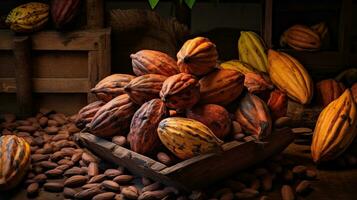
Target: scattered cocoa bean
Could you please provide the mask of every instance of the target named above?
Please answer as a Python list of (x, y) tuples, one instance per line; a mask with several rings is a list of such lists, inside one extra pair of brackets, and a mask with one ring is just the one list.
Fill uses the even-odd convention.
[(153, 183), (142, 188), (141, 192), (151, 191), (158, 190), (161, 186), (160, 182), (157, 182)]
[(84, 185), (83, 184), (82, 189), (87, 189), (95, 187), (98, 187), (102, 184), (98, 183), (89, 183)]
[(60, 160), (66, 156), (66, 153), (61, 151), (56, 151), (58, 152), (53, 153), (50, 158), (51, 158), (51, 160), (55, 162)]
[(295, 196), (292, 188), (290, 187), (292, 186), (287, 185), (283, 185), (281, 189), (281, 194), (282, 200), (294, 200), (295, 198)]
[(88, 176), (92, 177), (98, 175), (99, 171), (98, 164), (94, 162), (91, 162), (88, 167)]
[[(169, 194), (168, 193), (168, 192), (164, 190), (158, 190), (154, 191), (147, 191), (140, 194), (137, 198), (139, 200), (147, 200), (158, 199), (162, 199)], [(134, 194), (132, 199), (136, 199)], [(124, 196), (128, 198), (128, 197), (124, 195)]]
[(63, 172), (70, 168), (71, 166), (66, 164), (62, 164), (64, 165), (61, 165), (55, 168), (56, 169), (64, 171)]
[(50, 161), (42, 161), (40, 162), (40, 166), (41, 166), (47, 169), (53, 169), (59, 166), (58, 165), (58, 164), (55, 163)]
[(130, 175), (118, 175), (120, 176), (116, 176), (113, 180), (113, 181), (118, 183), (121, 184), (125, 184), (131, 182), (134, 178), (134, 176)]
[[(50, 134), (55, 134), (59, 131), (58, 127), (54, 126), (49, 126), (44, 129), (44, 130), (46, 133), (52, 135)], [(47, 122), (50, 123), (50, 120)]]
[(38, 120), (40, 125), (40, 126), (44, 127), (47, 126), (48, 120), (48, 118), (46, 117), (42, 117)]
[(69, 138), (69, 134), (59, 134), (55, 135), (52, 139), (52, 141), (53, 141), (67, 140)]
[(46, 191), (51, 192), (62, 192), (64, 187), (63, 183), (55, 182), (48, 182), (43, 185), (43, 186)]
[(114, 200), (125, 200), (125, 199), (124, 195), (120, 194), (116, 194), (114, 198)]
[(37, 129), (36, 127), (29, 125), (22, 125), (24, 126), (19, 126), (15, 128), (19, 131), (32, 133), (36, 131)]
[(63, 174), (63, 170), (59, 169), (55, 169), (57, 168), (53, 169), (52, 169), (45, 172), (45, 175), (49, 178), (55, 178), (61, 176)]
[(34, 142), (35, 142), (37, 146), (43, 146), (45, 142), (44, 143), (43, 137), (36, 137), (35, 139), (34, 137)]
[(106, 193), (102, 193), (97, 195), (92, 198), (92, 200), (112, 200), (116, 194), (112, 192), (104, 192)]
[(302, 165), (298, 165), (296, 166), (292, 169), (292, 171), (293, 173), (301, 176), (306, 174), (307, 168), (307, 167)]
[(311, 183), (308, 181), (306, 180), (301, 181), (298, 185), (297, 184), (296, 190), (295, 190), (297, 194), (305, 194), (310, 188), (311, 187)]
[(30, 150), (33, 155), (39, 148), (38, 146), (30, 146)]
[(126, 137), (124, 136), (115, 136), (112, 138), (112, 142), (120, 146), (125, 146), (127, 143)]
[(225, 180), (225, 185), (232, 189), (233, 191), (237, 192), (241, 191), (247, 187), (241, 182), (233, 180), (227, 180), (226, 182)]
[(82, 153), (77, 153), (73, 154), (73, 156), (71, 157), (71, 161), (74, 163), (77, 163), (82, 157)]
[(72, 176), (66, 180), (65, 179), (64, 186), (73, 188), (74, 187), (78, 187), (84, 185), (88, 180), (89, 179), (85, 176), (81, 175), (76, 175)]
[(234, 198), (234, 194), (232, 192), (229, 192), (225, 193), (221, 196), (220, 200), (233, 200)]
[(55, 127), (59, 126), (59, 123), (57, 121), (50, 119), (49, 119), (47, 123), (48, 125), (48, 127)]
[(92, 162), (98, 162), (97, 159), (88, 153), (86, 152), (85, 151), (82, 155), (82, 160), (87, 164), (91, 163)]
[(35, 176), (35, 174), (31, 172), (30, 171), (27, 175), (27, 178), (30, 179), (34, 178)]
[(123, 174), (122, 173), (120, 170), (116, 169), (107, 169), (106, 171), (105, 169), (104, 176), (105, 174), (108, 178), (112, 178), (111, 179), (116, 177)]
[(170, 165), (172, 164), (172, 160), (169, 155), (164, 152), (160, 152), (157, 154), (157, 157), (158, 161), (159, 161), (164, 164), (166, 165)]
[(31, 135), (27, 132), (19, 132), (15, 134), (19, 137), (31, 137)]
[(44, 172), (43, 167), (36, 165), (38, 166), (34, 166), (33, 168), (33, 172), (37, 174), (39, 174), (43, 172), (43, 170)]
[(268, 200), (271, 199), (267, 196), (261, 196), (260, 200)]
[(90, 188), (79, 192), (76, 194), (74, 195), (75, 199), (90, 199), (99, 194), (103, 192), (100, 188), (96, 187), (92, 188)]
[(69, 169), (64, 172), (64, 176), (68, 176), (67, 177), (75, 175), (83, 175), (85, 173), (81, 168), (77, 167), (73, 167)]
[(272, 188), (273, 180), (271, 175), (269, 174), (265, 174), (262, 178), (262, 187), (264, 191), (270, 191)]
[(105, 188), (112, 191), (119, 191), (120, 189), (120, 188), (119, 184), (113, 181), (109, 180), (104, 180), (106, 181), (103, 181), (101, 185)]
[(50, 155), (46, 154), (32, 154), (31, 157), (32, 161), (35, 162), (45, 161), (49, 159), (50, 157)]
[(96, 183), (103, 182), (106, 178), (107, 177), (103, 174), (98, 174), (100, 175), (97, 175), (91, 178), (88, 182), (89, 183)]
[(121, 194), (123, 194), (126, 198), (131, 199), (137, 199), (139, 195), (138, 192), (137, 188), (133, 186), (127, 186), (129, 187), (125, 187), (121, 190)]
[(27, 188), (26, 191), (27, 191), (27, 195), (30, 197), (34, 197), (38, 195), (39, 189), (39, 184), (35, 182), (35, 183), (30, 184)]
[(44, 174), (40, 174), (36, 175), (33, 179), (34, 180), (38, 183), (41, 184), (45, 183), (47, 179), (47, 176)]
[(16, 115), (11, 113), (5, 113), (7, 114), (3, 114), (3, 119), (4, 117), (5, 122), (10, 123), (15, 121), (16, 119)]
[(74, 198), (75, 194), (79, 192), (72, 188), (65, 187), (63, 191), (63, 194), (65, 198)]
[(285, 117), (281, 117), (275, 120), (274, 125), (276, 128), (280, 128), (288, 126), (292, 125), (291, 124), (291, 118), (289, 117), (283, 116)]
[(57, 163), (60, 165), (66, 165), (73, 166), (74, 164), (72, 161), (64, 158), (64, 159), (58, 161)]
[(306, 177), (309, 179), (315, 179), (317, 175), (317, 174), (316, 170), (311, 169), (307, 169), (306, 172)]

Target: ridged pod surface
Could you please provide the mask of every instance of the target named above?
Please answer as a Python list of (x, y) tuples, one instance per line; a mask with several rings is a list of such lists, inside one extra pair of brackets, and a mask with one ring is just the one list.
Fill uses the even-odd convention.
[(316, 85), (316, 94), (318, 103), (325, 107), (331, 102), (336, 99), (344, 92), (345, 88), (343, 84), (342, 83), (332, 79), (328, 79), (320, 81)]
[(52, 0), (51, 3), (51, 13), (52, 19), (57, 29), (58, 28), (62, 28), (67, 24), (72, 21), (74, 17), (78, 14), (80, 6), (81, 1), (79, 0), (65, 0), (67, 1), (59, 0)]
[(220, 139), (224, 139), (224, 137), (228, 135), (230, 132), (232, 124), (230, 116), (227, 110), (223, 107), (218, 105), (212, 104), (204, 104), (206, 105), (201, 105), (197, 106), (190, 110), (188, 110), (186, 114), (187, 118), (193, 119), (199, 121), (209, 127), (212, 132)]
[(355, 102), (357, 105), (357, 83), (354, 83), (352, 87), (351, 86), (351, 91)]
[(258, 72), (258, 70), (257, 70), (248, 64), (238, 60), (229, 60), (231, 61), (227, 61), (220, 64), (220, 68), (224, 69), (228, 69), (235, 70), (243, 74), (245, 74), (251, 72)]
[(86, 125), (87, 124), (91, 122), (94, 116), (100, 108), (106, 103), (100, 100), (91, 103), (84, 107), (79, 111), (75, 120), (75, 122), (76, 126), (80, 128), (84, 128)]
[(160, 122), (162, 120), (168, 116), (168, 110), (167, 110), (164, 102), (159, 99), (153, 99), (143, 104), (135, 113), (133, 117), (131, 122), (130, 131), (128, 135), (128, 139), (129, 141), (131, 150), (141, 154), (146, 154), (153, 153), (160, 145), (160, 140), (157, 133), (157, 129)]
[(356, 129), (357, 123), (357, 110), (356, 105), (353, 101), (352, 95), (349, 89), (346, 89), (344, 93), (337, 99), (331, 102), (328, 106), (323, 109), (318, 118), (315, 128), (312, 141), (311, 150), (313, 160), (317, 163), (325, 161), (329, 161), (335, 159), (347, 149), (354, 139), (357, 133)]
[(122, 94), (124, 94), (124, 88), (131, 80), (135, 78), (135, 76), (127, 74), (114, 74), (109, 76), (108, 76), (101, 80), (91, 91), (93, 93), (97, 96), (97, 98), (106, 102), (107, 102), (118, 96)]
[(250, 93), (259, 93), (263, 92), (267, 90), (272, 90), (274, 87), (269, 77), (262, 73), (251, 72), (244, 74), (245, 76), (244, 82), (244, 86), (247, 88)]
[(250, 93), (246, 93), (246, 95), (239, 100), (238, 107), (235, 113), (235, 119), (241, 126), (244, 132), (254, 135), (258, 136), (259, 139), (263, 139), (270, 136), (272, 129), (272, 121), (269, 110), (265, 102), (258, 97)]
[(90, 124), (87, 125), (91, 133), (97, 136), (102, 137), (108, 137), (118, 135), (122, 135), (126, 134), (130, 125), (131, 120), (137, 108), (136, 104), (132, 102), (127, 94), (123, 94), (113, 99), (107, 103), (98, 110)]
[(141, 50), (136, 53), (130, 55), (132, 62), (133, 72), (138, 76), (144, 75), (147, 74), (158, 74), (166, 76), (171, 76), (179, 73), (179, 72), (176, 61), (171, 57), (165, 53), (159, 51), (151, 50)]
[(159, 98), (159, 94), (162, 87), (163, 83), (168, 77), (163, 75), (155, 74), (147, 74), (135, 78), (128, 83), (124, 88), (125, 93), (127, 93), (133, 102), (139, 105), (141, 105), (148, 101), (152, 99)]
[(278, 118), (286, 116), (287, 112), (288, 103), (288, 99), (286, 95), (286, 94), (279, 90), (275, 90), (271, 92), (267, 104), (270, 110), (273, 119), (278, 119)]
[(179, 68), (180, 72), (192, 74), (198, 76), (204, 75), (208, 73), (214, 69), (217, 63), (218, 55), (216, 48), (216, 45), (211, 42), (208, 38), (200, 37), (196, 37), (185, 42), (181, 49), (177, 54), (177, 64)]
[(267, 56), (265, 50), (266, 50), (264, 42), (260, 36), (255, 33), (251, 31), (241, 31), (241, 33), (240, 37), (238, 41), (238, 45), (239, 59), (243, 62), (247, 63), (254, 68), (261, 72), (266, 72), (267, 70), (268, 61), (267, 60)]
[(49, 11), (49, 7), (47, 4), (36, 2), (31, 2), (19, 6), (13, 9), (9, 14), (6, 19), (6, 23), (10, 25), (10, 29), (14, 31), (15, 32), (27, 32), (25, 33), (37, 31), (45, 26), (48, 20)]
[(268, 70), (271, 80), (279, 89), (287, 94), (290, 98), (299, 103), (303, 104), (307, 104), (311, 101), (313, 94), (313, 82), (308, 73), (301, 63), (291, 56), (287, 54), (282, 52), (278, 52), (270, 49), (268, 52), (268, 56), (269, 64)]
[(205, 104), (211, 104), (226, 105), (233, 101), (240, 95), (243, 90), (244, 86), (244, 75), (241, 73), (235, 70), (223, 69), (219, 69), (207, 75), (199, 80), (200, 86), (200, 93), (201, 97), (200, 99), (200, 103)]
[(294, 25), (285, 31), (281, 37), (280, 42), (283, 47), (286, 44), (293, 48), (294, 49), (300, 51), (308, 50), (310, 51), (314, 51), (319, 49), (321, 45), (321, 42), (319, 34), (311, 29), (310, 27), (303, 25)]
[(217, 138), (209, 128), (200, 122), (192, 119), (176, 117), (171, 117), (163, 120), (159, 123), (158, 132), (159, 137), (164, 146), (180, 159), (186, 159), (191, 158), (195, 156), (207, 153), (216, 152), (221, 152), (221, 145), (223, 142)]
[(15, 187), (20, 183), (28, 168), (30, 163), (30, 156), (31, 152), (29, 144), (22, 138), (14, 135), (5, 135), (0, 137), (0, 149), (1, 147), (0, 156), (0, 190), (7, 190), (11, 189)]
[(160, 94), (161, 99), (165, 102), (166, 106), (173, 109), (186, 109), (191, 108), (199, 101), (200, 97), (199, 85), (198, 81), (195, 76), (185, 73), (181, 73), (167, 78), (164, 82)]
[(310, 27), (310, 28), (320, 36), (320, 37), (322, 41), (328, 34), (328, 27), (326, 23), (327, 22), (321, 22), (319, 23), (314, 25)]

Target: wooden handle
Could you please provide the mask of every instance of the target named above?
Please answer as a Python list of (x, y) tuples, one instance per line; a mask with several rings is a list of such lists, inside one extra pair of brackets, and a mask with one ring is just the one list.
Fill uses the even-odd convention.
[(31, 61), (31, 42), (29, 36), (23, 36), (21, 37), (15, 37), (13, 40), (13, 51), (15, 59), (15, 64), (16, 86), (16, 90), (18, 110), (18, 115), (22, 117), (29, 116), (33, 114), (33, 106), (32, 87), (32, 83), (31, 78), (32, 74)]

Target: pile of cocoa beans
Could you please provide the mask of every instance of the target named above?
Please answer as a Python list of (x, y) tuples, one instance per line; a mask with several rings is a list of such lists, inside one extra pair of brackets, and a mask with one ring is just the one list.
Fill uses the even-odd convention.
[[(306, 195), (311, 189), (310, 181), (315, 179), (317, 172), (304, 166), (297, 165), (280, 155), (272, 158), (268, 161), (247, 171), (241, 172), (208, 188), (198, 191), (187, 193), (151, 180), (144, 177), (137, 177), (129, 173), (121, 166), (113, 166), (101, 160), (86, 149), (81, 148), (74, 140), (74, 134), (80, 131), (74, 124), (75, 116), (69, 117), (50, 110), (42, 109), (35, 117), (31, 117), (24, 120), (16, 120), (15, 115), (4, 115), (5, 122), (1, 123), (3, 135), (12, 134), (22, 137), (31, 145), (31, 163), (24, 183), (29, 197), (36, 197), (42, 190), (55, 193), (62, 193), (65, 199), (92, 199), (96, 200), (117, 199), (137, 199), (141, 200), (162, 199), (196, 200), (213, 199), (223, 200), (256, 198), (269, 199), (269, 192), (274, 188), (281, 187), (281, 195), (284, 200), (293, 199), (297, 196)], [(157, 156), (160, 161), (164, 163), (174, 162), (166, 152), (160, 152)], [(115, 136), (113, 142), (126, 146), (126, 138), (122, 136)], [(278, 125), (283, 122), (277, 121)]]

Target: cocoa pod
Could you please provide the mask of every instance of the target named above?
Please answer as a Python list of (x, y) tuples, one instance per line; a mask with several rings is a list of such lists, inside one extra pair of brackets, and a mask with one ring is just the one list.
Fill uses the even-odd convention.
[(199, 100), (200, 97), (198, 80), (192, 75), (184, 73), (182, 73), (171, 76), (164, 81), (160, 94), (161, 99), (165, 102), (166, 106), (173, 109), (185, 109), (193, 107)]
[(132, 120), (130, 127), (130, 131), (128, 135), (128, 142), (129, 140), (131, 150), (141, 154), (147, 154), (151, 153), (160, 146), (160, 140), (157, 133), (158, 124), (159, 124), (161, 120), (168, 116), (168, 112), (166, 108), (165, 103), (159, 99), (153, 99), (148, 102), (144, 103), (135, 113)]
[(96, 101), (91, 103), (84, 107), (80, 110), (79, 111), (75, 120), (75, 122), (76, 126), (80, 128), (84, 128), (86, 124), (90, 123), (97, 112), (105, 103), (106, 102), (99, 100), (101, 101)]
[(270, 93), (270, 96), (267, 102), (267, 104), (270, 110), (273, 119), (278, 119), (278, 118), (286, 116), (287, 112), (288, 104), (288, 99), (286, 94), (281, 91), (276, 89)]
[(69, 187), (73, 188), (81, 186), (85, 184), (88, 180), (89, 179), (85, 176), (79, 175), (76, 175), (72, 176), (66, 180), (65, 179), (64, 185), (65, 187)]
[(108, 76), (100, 81), (91, 91), (93, 93), (97, 96), (97, 98), (105, 102), (108, 102), (116, 97), (121, 95), (124, 94), (124, 88), (131, 80), (135, 78), (136, 77), (131, 75), (125, 74), (115, 74)]
[(64, 187), (63, 183), (57, 182), (48, 182), (43, 185), (44, 189), (45, 190), (49, 192), (62, 192)]
[(65, 2), (64, 2), (60, 0), (52, 0), (51, 3), (51, 13), (52, 19), (57, 29), (61, 29), (62, 28), (71, 22), (79, 12), (80, 5), (81, 1), (79, 0), (69, 0)]
[(357, 105), (357, 83), (354, 83), (351, 88), (351, 92), (354, 100)]
[(316, 90), (317, 102), (324, 107), (325, 107), (331, 102), (336, 99), (344, 92), (345, 88), (343, 84), (342, 83), (332, 79), (327, 79), (321, 81), (316, 84)]
[(166, 76), (161, 75), (157, 74), (147, 74), (135, 78), (128, 83), (124, 88), (125, 93), (129, 95), (130, 99), (135, 103), (139, 105), (141, 105), (151, 100), (159, 97), (160, 90), (162, 89), (163, 83), (168, 77)]
[(244, 74), (245, 78), (244, 81), (244, 85), (248, 90), (251, 93), (259, 93), (264, 92), (267, 90), (271, 90), (275, 87), (274, 86), (269, 77), (266, 75), (262, 73), (253, 72), (249, 72)]
[(187, 111), (186, 115), (188, 119), (189, 118), (194, 119), (201, 122), (210, 128), (215, 135), (220, 139), (222, 139), (230, 132), (232, 124), (231, 119), (227, 110), (223, 107), (218, 105), (212, 104), (204, 104), (206, 105), (201, 105), (193, 108), (193, 109)]
[(102, 107), (101, 107), (93, 118), (92, 122), (87, 125), (92, 133), (98, 136), (103, 137), (108, 137), (125, 133), (129, 127), (131, 119), (134, 114), (136, 110), (137, 106), (132, 102), (127, 94), (123, 94), (113, 99), (106, 104)]

